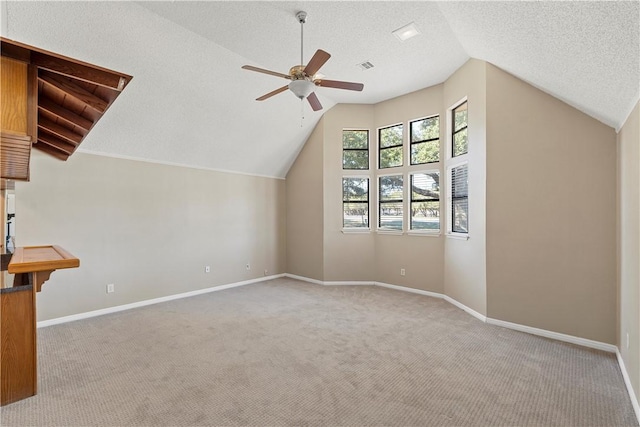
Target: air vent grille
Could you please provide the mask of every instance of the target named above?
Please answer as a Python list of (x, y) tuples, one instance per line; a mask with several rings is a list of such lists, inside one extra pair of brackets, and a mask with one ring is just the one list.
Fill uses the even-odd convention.
[(359, 64), (357, 65), (363, 70), (367, 70), (373, 68), (374, 66), (371, 62), (367, 61), (366, 61)]

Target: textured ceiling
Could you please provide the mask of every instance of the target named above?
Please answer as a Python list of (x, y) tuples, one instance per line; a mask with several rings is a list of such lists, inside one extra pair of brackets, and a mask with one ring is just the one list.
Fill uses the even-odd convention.
[[(284, 176), (322, 113), (337, 103), (374, 103), (442, 82), (470, 57), (486, 60), (554, 95), (611, 126), (619, 128), (638, 99), (640, 80), (640, 2), (263, 2), (2, 2), (2, 32), (3, 36), (135, 76), (133, 80), (83, 144), (83, 150), (185, 165), (280, 177)], [(320, 47), (333, 55), (321, 71), (328, 79), (364, 82), (365, 90), (360, 93), (320, 87), (316, 92), (325, 109), (315, 113), (287, 91), (261, 103), (253, 99), (287, 83), (284, 79), (239, 69), (245, 63), (285, 73), (300, 61), (300, 27), (294, 16), (299, 9), (310, 13), (305, 29), (305, 62)], [(414, 21), (422, 34), (403, 43), (391, 35), (392, 30)], [(356, 64), (368, 60), (376, 67), (363, 72)]]

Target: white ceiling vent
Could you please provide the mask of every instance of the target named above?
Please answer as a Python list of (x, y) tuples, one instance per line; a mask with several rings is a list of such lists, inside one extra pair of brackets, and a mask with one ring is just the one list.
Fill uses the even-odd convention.
[(373, 68), (374, 66), (371, 62), (367, 61), (357, 64), (359, 68), (360, 68), (363, 70), (367, 70)]

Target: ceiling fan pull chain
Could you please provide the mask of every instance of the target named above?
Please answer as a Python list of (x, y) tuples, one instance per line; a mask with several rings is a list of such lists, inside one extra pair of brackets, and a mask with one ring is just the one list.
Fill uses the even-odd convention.
[(302, 97), (301, 99), (301, 120), (300, 125), (301, 129), (303, 127), (304, 115), (304, 101)]

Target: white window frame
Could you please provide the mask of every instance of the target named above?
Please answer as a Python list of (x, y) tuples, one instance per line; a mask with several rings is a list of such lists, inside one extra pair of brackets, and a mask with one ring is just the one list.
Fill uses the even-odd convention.
[[(340, 219), (342, 226), (342, 232), (346, 234), (353, 233), (370, 233), (371, 231), (372, 213), (371, 209), (372, 205), (372, 180), (369, 174), (363, 174), (354, 174), (342, 175), (340, 181), (340, 193), (343, 197), (341, 201), (341, 215)], [(367, 205), (368, 211), (368, 219), (369, 227), (344, 227), (344, 205), (343, 182), (345, 178), (368, 179), (368, 201)], [(363, 172), (366, 170), (362, 170)]]
[[(431, 167), (426, 169), (421, 169), (411, 170), (407, 173), (407, 177), (405, 179), (409, 186), (405, 186), (407, 195), (407, 225), (406, 229), (408, 235), (425, 236), (439, 236), (442, 234), (443, 222), (443, 187), (442, 172), (439, 167)], [(411, 175), (420, 174), (437, 172), (440, 176), (440, 186), (439, 209), (439, 230), (415, 230), (411, 229), (411, 188), (409, 188), (411, 183)], [(433, 162), (433, 163), (424, 164), (420, 166), (431, 165), (435, 166), (440, 163)]]
[[(445, 162), (446, 184), (444, 191), (445, 196), (446, 228), (445, 236), (449, 238), (468, 240), (471, 237), (469, 233), (454, 232), (452, 229), (453, 225), (452, 206), (452, 188), (451, 177), (452, 169), (465, 164), (467, 165), (468, 180), (470, 181), (471, 173), (471, 167), (469, 164), (469, 153), (472, 148), (470, 141), (468, 146), (467, 153), (453, 157), (453, 137), (452, 139), (453, 120), (452, 116), (455, 109), (463, 103), (467, 102), (467, 109), (469, 110), (468, 96), (465, 96), (451, 105), (446, 111), (446, 157)], [(467, 126), (469, 129), (469, 113), (467, 113)], [(470, 188), (468, 194), (468, 202), (470, 202)], [(441, 195), (444, 193), (441, 187)], [(469, 212), (471, 212), (471, 206), (469, 206)]]
[[(408, 120), (406, 124), (408, 131), (406, 132), (407, 136), (406, 138), (407, 150), (406, 166), (413, 168), (430, 168), (443, 162), (442, 143), (442, 121), (439, 113), (430, 115), (411, 119)], [(417, 164), (411, 164), (411, 123), (419, 121), (433, 118), (438, 116), (439, 128), (439, 139), (438, 161), (434, 162), (425, 163)]]
[[(376, 171), (385, 171), (384, 174), (389, 175), (386, 171), (400, 169), (407, 166), (406, 159), (406, 150), (404, 150), (407, 142), (407, 138), (406, 125), (404, 122), (396, 122), (398, 123), (393, 123), (382, 126), (376, 128), (376, 154), (375, 152), (376, 160)], [(386, 168), (380, 168), (380, 143), (381, 145), (380, 136), (380, 130), (393, 127), (401, 125), (403, 129), (402, 136), (402, 157), (403, 165)]]
[[(407, 189), (406, 182), (406, 173), (401, 170), (399, 166), (396, 168), (386, 168), (389, 169), (396, 169), (396, 173), (390, 173), (376, 174), (376, 190), (375, 194), (376, 198), (376, 233), (389, 234), (402, 235), (406, 228), (406, 222), (407, 210), (405, 206)], [(402, 193), (403, 197), (402, 202), (403, 211), (402, 220), (402, 228), (401, 230), (380, 227), (380, 179), (387, 176), (402, 176), (403, 182), (403, 189)]]
[[(371, 129), (367, 128), (358, 128), (355, 127), (351, 128), (343, 128), (341, 132), (341, 137), (344, 131), (366, 131), (368, 135), (367, 145), (368, 157), (368, 169), (344, 169), (343, 161), (344, 157), (344, 146), (342, 146), (341, 151), (342, 155), (340, 161), (341, 159), (340, 169), (345, 173), (369, 173), (375, 168), (372, 168), (371, 155), (372, 157), (371, 148), (372, 144), (371, 137)], [(344, 177), (348, 177), (345, 174)]]

